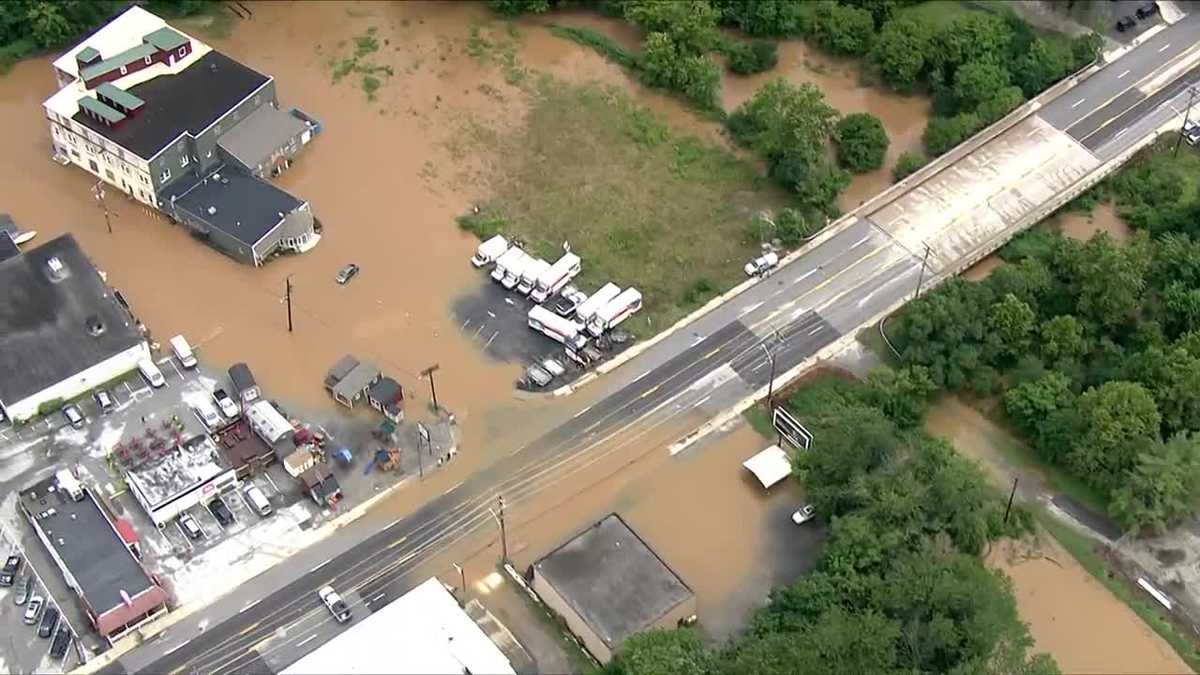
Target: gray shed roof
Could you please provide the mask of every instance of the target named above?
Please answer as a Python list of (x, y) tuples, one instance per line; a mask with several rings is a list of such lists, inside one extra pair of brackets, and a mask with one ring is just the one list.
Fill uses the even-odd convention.
[(246, 168), (251, 170), (267, 160), (273, 152), (287, 144), (289, 140), (301, 134), (308, 127), (303, 121), (289, 113), (281, 111), (268, 104), (261, 106), (218, 139), (218, 146), (234, 159)]
[(340, 358), (328, 371), (324, 382), (326, 387), (332, 389), (342, 380), (360, 363), (354, 356), (347, 354)]
[(332, 389), (333, 393), (347, 399), (351, 399), (372, 384), (380, 375), (380, 371), (373, 363), (363, 362), (357, 365), (340, 380)]

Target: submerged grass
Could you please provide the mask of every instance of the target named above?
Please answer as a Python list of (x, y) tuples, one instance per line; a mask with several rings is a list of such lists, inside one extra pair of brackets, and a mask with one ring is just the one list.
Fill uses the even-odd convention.
[(534, 103), (523, 131), (496, 141), (495, 153), (504, 163), (489, 176), (493, 197), (483, 217), (464, 219), (463, 225), (482, 238), (499, 231), (522, 239), (531, 251), (557, 252), (564, 241), (584, 260), (580, 284), (588, 291), (611, 281), (623, 287), (636, 286), (644, 296), (644, 310), (625, 323), (626, 328), (641, 338), (656, 333), (743, 279), (742, 264), (758, 250), (745, 236), (747, 223), (754, 212), (784, 204), (787, 197), (759, 175), (756, 167), (713, 143), (674, 134), (664, 121), (617, 90), (594, 85), (574, 86), (543, 77), (533, 88)]

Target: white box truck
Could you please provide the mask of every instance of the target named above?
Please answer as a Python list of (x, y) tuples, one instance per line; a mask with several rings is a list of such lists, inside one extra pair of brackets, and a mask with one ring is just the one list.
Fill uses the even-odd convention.
[(543, 273), (551, 268), (551, 264), (544, 260), (535, 258), (526, 267), (523, 271), (519, 282), (517, 286), (517, 291), (524, 295), (528, 295), (534, 289), (537, 284), (538, 280)]
[(497, 235), (479, 244), (474, 255), (471, 259), (471, 263), (476, 267), (482, 267), (495, 261), (510, 248), (508, 242), (502, 235)]
[(587, 324), (601, 308), (605, 306), (622, 293), (620, 287), (613, 283), (609, 282), (594, 293), (576, 308), (576, 317), (579, 322), (583, 324)]
[(523, 251), (520, 247), (515, 246), (510, 248), (505, 252), (496, 260), (496, 264), (492, 271), (491, 278), (497, 282), (502, 282), (508, 272), (509, 267), (513, 264), (522, 259), (525, 255)]
[(581, 271), (581, 262), (579, 256), (568, 252), (551, 266), (540, 274), (530, 296), (535, 302), (541, 303), (559, 291)]
[(504, 277), (501, 281), (501, 285), (508, 290), (514, 290), (519, 283), (524, 272), (534, 261), (532, 257), (522, 251), (521, 256), (514, 261), (508, 268)]
[(634, 288), (628, 288), (609, 303), (597, 311), (587, 326), (588, 332), (597, 337), (618, 325), (631, 315), (642, 308), (642, 294)]
[(583, 333), (583, 326), (572, 321), (559, 316), (539, 305), (530, 309), (528, 315), (528, 325), (533, 329), (570, 348), (577, 350), (581, 349), (587, 344), (587, 339)]

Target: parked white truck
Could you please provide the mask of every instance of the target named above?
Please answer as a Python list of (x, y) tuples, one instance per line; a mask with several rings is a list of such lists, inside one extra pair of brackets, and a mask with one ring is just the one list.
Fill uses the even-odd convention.
[(518, 286), (525, 271), (530, 265), (534, 264), (535, 259), (522, 251), (521, 256), (515, 262), (511, 263), (504, 277), (501, 281), (501, 285), (508, 290), (513, 290)]
[(529, 295), (535, 288), (541, 275), (552, 267), (549, 262), (535, 257), (526, 267), (523, 271), (519, 282), (517, 286), (517, 291), (523, 295)]
[(511, 266), (521, 260), (525, 259), (525, 252), (519, 247), (515, 246), (510, 248), (498, 258), (491, 274), (492, 279), (498, 282), (502, 282), (507, 275)]
[(535, 302), (541, 303), (551, 296), (558, 292), (581, 271), (581, 262), (579, 256), (568, 252), (561, 257), (551, 266), (541, 272), (529, 297)]
[(574, 350), (580, 350), (586, 345), (587, 339), (583, 332), (583, 325), (559, 316), (539, 305), (530, 309), (528, 315), (528, 323), (529, 327)]
[(577, 307), (575, 314), (577, 321), (586, 325), (600, 309), (604, 307), (621, 294), (621, 288), (614, 283), (608, 282)]
[(609, 303), (596, 312), (587, 325), (587, 329), (590, 334), (597, 337), (617, 326), (627, 318), (641, 309), (642, 305), (642, 295), (636, 288), (628, 288)]
[(496, 235), (479, 245), (471, 261), (475, 267), (482, 267), (495, 261), (509, 249), (508, 241), (502, 235)]

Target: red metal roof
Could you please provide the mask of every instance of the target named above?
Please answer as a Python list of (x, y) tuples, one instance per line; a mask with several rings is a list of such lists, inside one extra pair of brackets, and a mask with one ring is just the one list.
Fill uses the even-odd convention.
[(120, 518), (114, 518), (114, 524), (116, 529), (122, 539), (127, 545), (136, 544), (140, 542), (139, 536), (129, 522)]

